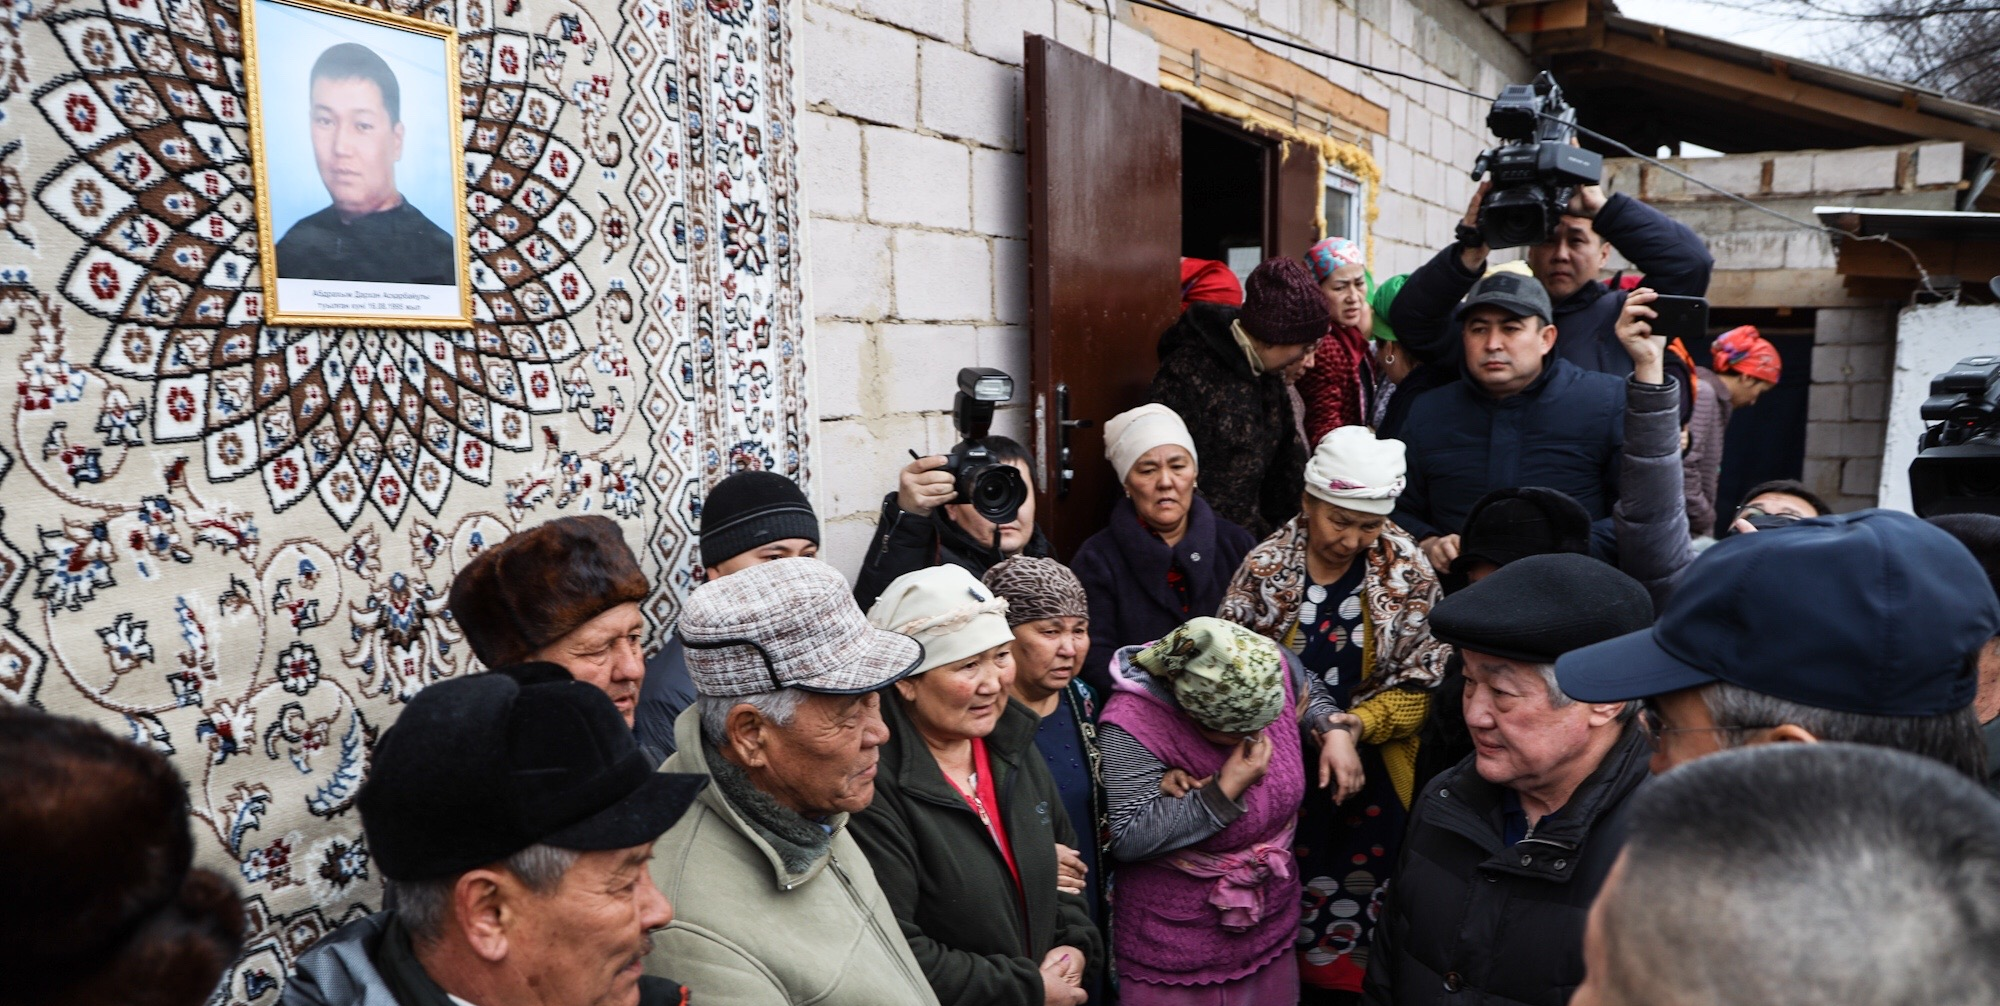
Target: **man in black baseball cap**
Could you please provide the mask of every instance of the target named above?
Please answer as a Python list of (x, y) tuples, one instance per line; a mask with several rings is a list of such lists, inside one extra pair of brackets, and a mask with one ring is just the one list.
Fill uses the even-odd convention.
[(1935, 758), (1983, 782), (1986, 759), (1973, 706), (1979, 653), (2000, 630), (2000, 603), (1976, 560), (1953, 536), (1908, 514), (1883, 509), (1800, 520), (1786, 527), (1725, 538), (1695, 561), (1653, 627), (1566, 654), (1556, 663), (1559, 686), (1579, 702), (1646, 700), (1642, 718), (1655, 740), (1655, 773), (1726, 748), (1775, 741), (1842, 741), (1896, 748)]
[(1418, 539), (1434, 568), (1449, 570), (1461, 551), (1461, 535), (1477, 502), (1493, 490), (1538, 485), (1566, 494), (1584, 508), (1600, 541), (1609, 543), (1626, 401), (1625, 381), (1608, 374), (1586, 371), (1552, 353), (1557, 337), (1547, 292), (1534, 278), (1502, 269), (1489, 274), (1476, 285), (1455, 314), (1463, 349), (1463, 379), (1424, 394), (1412, 407), (1403, 430), (1409, 467), (1407, 484), (1392, 519)]
[(668, 1006), (685, 1001), (685, 989), (662, 979), (641, 977), (653, 932), (671, 922), (672, 909), (647, 872), (654, 840), (682, 816), (707, 781), (704, 777), (656, 772), (608, 696), (554, 664), (537, 663), (436, 683), (415, 696), (375, 748), (373, 769), (356, 799), (374, 863), (394, 885), (398, 907), (345, 925), (305, 954), (281, 1001), (287, 1006), (358, 1006), (392, 1001), (402, 1006), (511, 1006), (553, 1002), (615, 1006)]
[[(757, 564), (785, 558), (817, 557), (821, 536), (819, 521), (807, 497), (793, 480), (776, 472), (738, 471), (717, 482), (700, 504), (697, 537), (706, 583)], [(685, 648), (676, 636), (645, 663), (645, 676), (639, 692), (635, 728), (642, 745), (664, 757), (676, 753), (675, 719), (695, 701), (697, 692), (688, 672)]]

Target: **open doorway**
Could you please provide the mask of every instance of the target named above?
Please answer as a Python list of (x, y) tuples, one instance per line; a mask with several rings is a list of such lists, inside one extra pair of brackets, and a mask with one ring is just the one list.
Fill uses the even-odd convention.
[(1184, 256), (1225, 262), (1241, 281), (1265, 258), (1268, 245), (1266, 230), (1267, 143), (1247, 132), (1192, 108), (1184, 110), (1182, 123), (1181, 252)]

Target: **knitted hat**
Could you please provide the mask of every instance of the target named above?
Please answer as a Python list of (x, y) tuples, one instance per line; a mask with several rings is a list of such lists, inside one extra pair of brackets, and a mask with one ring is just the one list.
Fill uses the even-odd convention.
[(1296, 345), (1314, 342), (1326, 334), (1331, 324), (1331, 313), (1324, 294), (1305, 265), (1295, 259), (1277, 258), (1261, 263), (1250, 275), (1245, 285), (1245, 298), (1240, 320), (1249, 336), (1269, 345)]
[(525, 661), (532, 654), (612, 608), (624, 603), (644, 601), (651, 589), (618, 525), (606, 516), (592, 515), (559, 518), (513, 535), (481, 553), (461, 569), (450, 588), (449, 609), (475, 654), (489, 669)]
[(993, 566), (983, 575), (982, 582), (1007, 603), (1006, 617), (1009, 627), (1050, 618), (1089, 618), (1089, 611), (1085, 591), (1075, 574), (1066, 566), (1054, 559), (1015, 555)]
[(1166, 445), (1182, 446), (1198, 464), (1199, 459), (1190, 433), (1181, 417), (1169, 407), (1154, 402), (1119, 414), (1106, 422), (1104, 429), (1105, 453), (1122, 483), (1141, 456), (1154, 448)]
[(1281, 716), (1285, 699), (1283, 659), (1273, 641), (1232, 622), (1203, 616), (1193, 618), (1132, 657), (1133, 663), (1156, 678), (1164, 679), (1187, 715), (1201, 726), (1224, 733), (1245, 734), (1260, 731)]
[(1454, 646), (1502, 658), (1547, 664), (1570, 651), (1649, 627), (1653, 621), (1652, 597), (1637, 580), (1601, 560), (1569, 552), (1528, 556), (1439, 601), (1432, 609), (1430, 627), (1434, 638)]
[(1405, 443), (1394, 439), (1379, 439), (1364, 425), (1336, 427), (1322, 437), (1306, 467), (1305, 490), (1317, 499), (1363, 513), (1386, 515), (1393, 511), (1396, 499), (1406, 486)]
[(1409, 274), (1399, 274), (1389, 278), (1378, 285), (1370, 296), (1370, 305), (1373, 317), (1372, 338), (1380, 341), (1391, 342), (1398, 341), (1395, 333), (1387, 321), (1394, 301), (1409, 278)]
[(955, 565), (940, 565), (914, 571), (892, 581), (868, 612), (868, 621), (875, 626), (915, 638), (926, 651), (914, 674), (966, 660), (994, 647), (1014, 641), (1006, 616), (1009, 602), (998, 597), (963, 568)]
[(724, 478), (711, 489), (701, 508), (698, 534), (702, 564), (711, 567), (770, 542), (798, 538), (820, 544), (820, 525), (807, 497), (791, 479), (773, 472), (741, 471)]
[(1742, 376), (1775, 384), (1779, 381), (1782, 368), (1782, 361), (1775, 347), (1767, 340), (1763, 338), (1754, 326), (1744, 325), (1733, 329), (1716, 338), (1710, 349), (1716, 373), (1735, 373)]

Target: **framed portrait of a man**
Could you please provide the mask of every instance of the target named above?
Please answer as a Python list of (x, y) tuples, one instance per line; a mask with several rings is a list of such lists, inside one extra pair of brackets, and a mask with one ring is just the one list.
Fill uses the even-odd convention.
[(245, 68), (258, 209), (260, 255), (268, 324), (466, 328), (473, 319), (459, 113), (456, 34), (452, 27), (330, 0), (244, 0)]

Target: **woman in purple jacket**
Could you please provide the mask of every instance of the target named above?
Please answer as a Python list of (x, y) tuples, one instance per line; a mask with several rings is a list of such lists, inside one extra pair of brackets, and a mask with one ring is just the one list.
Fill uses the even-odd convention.
[(1105, 426), (1106, 455), (1124, 485), (1125, 497), (1117, 502), (1108, 526), (1085, 541), (1069, 564), (1089, 597), (1091, 643), (1082, 678), (1101, 694), (1109, 694), (1112, 682), (1106, 665), (1118, 647), (1153, 642), (1192, 617), (1214, 615), (1241, 560), (1257, 542), (1248, 531), (1216, 514), (1196, 491), (1200, 467), (1192, 437), (1179, 415), (1164, 405), (1148, 404), (1113, 417)]

